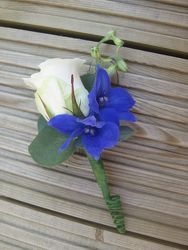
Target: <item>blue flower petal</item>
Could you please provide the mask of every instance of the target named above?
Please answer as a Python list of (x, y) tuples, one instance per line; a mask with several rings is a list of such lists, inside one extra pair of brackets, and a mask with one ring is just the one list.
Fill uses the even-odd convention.
[(111, 87), (110, 83), (110, 79), (108, 74), (106, 70), (104, 69), (99, 65), (97, 65), (96, 75), (96, 79), (94, 84), (96, 84), (96, 87), (98, 96), (108, 96), (109, 91)]
[(106, 103), (106, 107), (111, 107), (115, 109), (119, 112), (125, 112), (132, 108), (134, 106), (135, 102), (135, 101), (132, 97), (128, 92), (126, 89), (119, 87), (115, 87), (117, 88), (111, 88), (111, 89), (108, 96), (108, 102)]
[(125, 112), (119, 113), (119, 120), (124, 120), (130, 122), (136, 122), (137, 120), (133, 113), (129, 111), (127, 112)]
[(104, 148), (110, 148), (117, 144), (119, 137), (119, 130), (118, 126), (114, 123), (106, 123), (102, 128), (98, 129), (98, 134), (94, 136), (83, 134), (82, 137), (82, 143), (87, 152), (96, 160), (98, 160), (99, 159), (102, 152)]
[(90, 108), (93, 112), (98, 113), (99, 111), (99, 107), (98, 100), (97, 100), (99, 97), (108, 96), (108, 94), (110, 90), (110, 79), (106, 70), (101, 67), (99, 66), (101, 65), (97, 65), (96, 70), (96, 78), (92, 89), (88, 96), (89, 100), (89, 104)]
[(93, 127), (100, 128), (103, 126), (104, 126), (105, 123), (100, 121), (96, 121), (98, 120), (94, 117), (96, 116), (90, 116), (82, 120), (78, 118), (77, 121), (78, 122), (84, 124), (84, 125)]
[(78, 136), (83, 132), (83, 128), (78, 128), (77, 130), (73, 131), (66, 141), (62, 144), (58, 151), (60, 152), (66, 149), (74, 138)]
[(99, 105), (97, 101), (97, 92), (96, 87), (95, 85), (91, 91), (88, 96), (90, 109), (92, 111), (95, 113), (98, 113), (99, 111)]
[(119, 127), (119, 117), (116, 110), (113, 108), (104, 108), (102, 109), (101, 109), (98, 115), (99, 120), (107, 122), (111, 122), (116, 123)]
[(76, 120), (77, 118), (71, 115), (67, 114), (62, 114), (64, 115), (59, 115), (55, 116), (49, 120), (48, 125), (56, 129), (60, 132), (66, 135), (68, 135), (70, 134), (79, 127), (80, 127), (80, 124), (76, 122)]

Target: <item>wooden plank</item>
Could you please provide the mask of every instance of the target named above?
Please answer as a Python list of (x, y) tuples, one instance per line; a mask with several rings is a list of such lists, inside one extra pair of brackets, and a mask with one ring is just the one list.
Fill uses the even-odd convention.
[[(101, 224), (101, 222), (105, 225), (114, 227), (111, 220), (109, 213), (107, 211), (98, 209), (99, 208), (90, 207), (85, 204), (80, 204), (65, 200), (60, 199), (56, 197), (53, 197), (44, 193), (40, 193), (36, 191), (29, 189), (24, 188), (3, 182), (2, 185), (2, 192), (3, 196), (7, 196), (11, 198), (16, 199), (23, 202), (48, 209), (59, 213), (68, 214), (74, 217), (78, 217), (88, 221), (91, 221), (96, 223)], [(143, 234), (146, 230), (150, 233), (148, 235), (161, 239), (161, 238), (170, 241), (176, 242), (180, 244), (187, 244), (187, 231), (181, 229), (177, 227), (169, 227), (163, 224), (158, 224), (151, 221), (144, 220), (128, 216), (126, 220), (127, 228), (128, 231), (138, 232)], [(132, 230), (132, 226), (134, 226), (134, 230)], [(32, 197), (32, 202), (30, 198), (30, 197)], [(174, 239), (171, 238), (174, 237)]]
[[(51, 179), (47, 171), (42, 171), (34, 166), (28, 166), (28, 170), (30, 170), (27, 175), (25, 172), (26, 164), (20, 161), (18, 163), (14, 163), (10, 158), (4, 160), (2, 156), (1, 163), (2, 164), (1, 171), (4, 175), (4, 180), (16, 183), (13, 179), (13, 175), (18, 175), (18, 171), (20, 171), (19, 176), (21, 176), (20, 184), (32, 188), (32, 180), (29, 185), (27, 182), (29, 179), (44, 183), (57, 187), (61, 193), (62, 198), (68, 199), (70, 196), (74, 200), (78, 202), (82, 199), (82, 202), (87, 202), (87, 199), (90, 197), (90, 201), (87, 203), (92, 206), (95, 201), (95, 206), (105, 207), (103, 200), (101, 200), (101, 196), (100, 192), (96, 186), (93, 181), (87, 181), (82, 178), (78, 177), (71, 177), (64, 173), (63, 178), (59, 173), (54, 173), (54, 175)], [(140, 211), (140, 216), (146, 217), (149, 219), (151, 214), (153, 220), (164, 222), (168, 224), (173, 224), (175, 223), (181, 227), (187, 227), (186, 220), (185, 218), (187, 214), (186, 209), (186, 200), (181, 202), (175, 200), (167, 201), (163, 198), (155, 196), (154, 198), (146, 193), (142, 193), (140, 192), (139, 196), (136, 191), (131, 191), (125, 188), (116, 187), (117, 183), (114, 182), (112, 189), (113, 193), (120, 193), (122, 197), (122, 201), (124, 204), (125, 211), (129, 214), (143, 210), (143, 215)], [(7, 170), (9, 161), (12, 167)], [(45, 191), (45, 188), (39, 187), (40, 191)], [(76, 197), (76, 193), (80, 193), (80, 197)], [(24, 182), (24, 177), (28, 180)], [(131, 210), (134, 206), (134, 211), (132, 212)], [(159, 188), (159, 182), (158, 185), (156, 188)], [(168, 182), (171, 183), (169, 178)], [(38, 178), (36, 175), (38, 172)], [(176, 180), (174, 177), (174, 183)], [(84, 186), (87, 187), (84, 190)], [(48, 189), (50, 193), (50, 188), (48, 188)], [(165, 211), (162, 209), (165, 207)], [(153, 210), (153, 213), (149, 212)], [(160, 217), (157, 215), (160, 214)], [(59, 181), (61, 178), (61, 182)]]
[[(15, 239), (5, 236), (0, 233), (0, 247), (4, 250), (31, 250), (35, 249), (35, 246), (31, 245), (32, 244), (27, 244), (22, 241), (19, 241), (19, 239)], [(46, 250), (43, 248), (37, 247), (37, 250)]]
[[(109, 169), (106, 169), (109, 181), (110, 184), (116, 186), (118, 182), (118, 186), (126, 190), (134, 190), (134, 192), (142, 193), (146, 193), (151, 195), (155, 197), (155, 196), (173, 200), (174, 199), (178, 202), (183, 202), (181, 201), (187, 202), (187, 196), (183, 194), (181, 194), (175, 195), (175, 193), (164, 190), (163, 189), (161, 193), (161, 189), (153, 188), (149, 186), (150, 184), (146, 186), (141, 185), (136, 181), (130, 182), (131, 178), (127, 173), (127, 181), (125, 177), (119, 179), (113, 175), (113, 169), (107, 168)], [(80, 165), (82, 164), (82, 160), (83, 159), (76, 155), (74, 157), (68, 165), (65, 165), (65, 164), (55, 168), (54, 171), (58, 170), (57, 171), (62, 174), (71, 175), (92, 180), (94, 180), (94, 178), (93, 174), (90, 169), (91, 168), (84, 167), (87, 165)], [(32, 164), (32, 159), (28, 156), (24, 156), (20, 154), (16, 153), (16, 158), (17, 156), (18, 161), (24, 161), (28, 163), (28, 164)], [(55, 192), (61, 193), (61, 190), (56, 187), (53, 193), (52, 192), (52, 188), (51, 188), (43, 182), (42, 187), (46, 186), (45, 187), (45, 191), (51, 192), (49, 193), (56, 196)], [(15, 157), (15, 153), (5, 150), (1, 149), (2, 154), (8, 158), (9, 158), (13, 159)], [(27, 186), (36, 186), (37, 184), (37, 179), (36, 181), (29, 179), (27, 179)], [(6, 173), (6, 178), (7, 180), (15, 182), (11, 175), (11, 174)], [(25, 185), (24, 177), (19, 176), (19, 181), (21, 185)], [(71, 164), (72, 160), (76, 166), (72, 165)], [(101, 205), (103, 205), (104, 207), (104, 202), (102, 200)], [(131, 207), (131, 213), (133, 213), (133, 209)], [(141, 210), (139, 210), (140, 215), (141, 214)], [(75, 163), (77, 160), (77, 166)], [(78, 167), (78, 162), (79, 164), (80, 167)], [(138, 181), (139, 179), (134, 178)], [(90, 197), (89, 201), (92, 198)], [(75, 197), (77, 198), (76, 194)], [(95, 199), (94, 204), (96, 201)], [(41, 188), (41, 183), (40, 186)]]
[[(31, 242), (36, 241), (36, 246), (41, 246), (42, 245), (39, 241), (39, 244), (35, 235), (41, 235), (45, 236), (44, 240), (43, 239), (42, 242), (46, 250), (47, 249), (51, 249), (50, 245), (46, 240), (46, 238), (55, 240), (53, 244), (54, 247), (52, 249), (81, 249), (93, 249), (97, 248), (103, 250), (107, 249), (112, 250), (129, 250), (131, 249), (127, 247), (123, 248), (119, 246), (107, 244), (102, 241), (98, 240), (101, 236), (99, 235), (100, 231), (100, 229), (96, 229), (96, 239), (89, 239), (77, 232), (78, 229), (80, 230), (81, 229), (79, 224), (77, 226), (77, 230), (73, 231), (77, 233), (69, 232), (67, 232), (67, 229), (63, 228), (65, 230), (60, 230), (55, 227), (50, 227), (46, 225), (44, 225), (35, 221), (33, 223), (32, 219), (28, 218), (27, 219), (27, 220), (21, 218), (20, 216), (19, 220), (17, 217), (9, 215), (7, 213), (3, 214), (3, 222), (6, 227), (10, 221), (12, 225), (13, 224), (16, 229), (22, 227), (26, 228), (26, 232), (29, 231), (35, 232), (35, 233), (32, 240), (29, 235), (29, 240), (25, 239), (25, 237), (21, 236), (22, 241), (27, 241), (31, 240)], [(67, 219), (63, 221), (69, 226), (70, 224), (66, 223)], [(57, 239), (60, 243), (58, 246), (57, 243)], [(73, 223), (74, 226), (77, 223)], [(10, 233), (9, 231), (9, 234), (13, 234), (12, 232)], [(52, 220), (53, 216), (51, 216)], [(44, 242), (45, 240), (45, 246)]]
[[(95, 46), (96, 42), (79, 39), (71, 38), (63, 36), (52, 35), (34, 32), (15, 29), (10, 28), (0, 27), (1, 48), (5, 46), (5, 50), (10, 45), (7, 43), (12, 41), (12, 50), (23, 52), (28, 52), (28, 45), (38, 45), (38, 48), (35, 46), (33, 51), (30, 50), (30, 54), (32, 52), (36, 55), (42, 52), (44, 57), (45, 48), (47, 48), (51, 48), (53, 54), (53, 48), (61, 49), (60, 55), (65, 52), (64, 50), (68, 50), (71, 55), (72, 50), (76, 54), (80, 52), (85, 54), (89, 54), (91, 47)], [(128, 61), (155, 67), (187, 73), (187, 67), (188, 63), (187, 60), (176, 57), (168, 56), (140, 50), (128, 48), (122, 48), (121, 51), (122, 56)], [(103, 52), (106, 55), (110, 55), (112, 54), (111, 50), (115, 47), (111, 45), (104, 45)], [(17, 52), (18, 60), (21, 55)], [(49, 51), (49, 49), (47, 53), (49, 57), (51, 57)], [(25, 47), (20, 45), (24, 43)], [(6, 41), (4, 45), (2, 41)]]
[[(145, 0), (118, 0), (118, 1), (118, 2), (125, 3), (133, 4), (138, 5), (139, 8), (140, 4), (142, 6), (150, 7), (158, 9), (167, 10), (184, 13), (188, 13), (188, 5), (186, 0), (179, 0), (171, 1), (173, 0), (168, 1), (164, 0), (149, 0), (151, 1)], [(113, 1), (116, 2), (117, 0), (115, 0)]]
[(1, 234), (6, 236), (7, 235), (12, 238), (15, 239), (19, 239), (22, 241), (33, 245), (35, 249), (39, 247), (40, 248), (52, 250), (59, 249), (64, 249), (71, 250), (71, 249), (79, 250), (90, 249), (87, 247), (81, 247), (74, 245), (70, 243), (62, 242), (62, 240), (58, 239), (58, 240), (54, 238), (50, 237), (50, 235), (46, 235), (46, 238), (43, 234), (39, 234), (32, 232), (34, 231), (27, 231), (21, 228), (14, 227), (14, 226), (2, 223), (0, 226), (1, 228)]
[[(11, 58), (8, 57), (9, 53), (0, 56), (7, 62), (3, 65), (3, 69), (8, 71), (21, 73), (28, 74), (34, 73), (34, 70), (31, 68), (37, 67), (38, 63), (40, 62), (47, 57), (57, 57), (68, 58), (77, 56), (85, 59), (89, 59), (86, 55), (89, 51), (92, 46), (97, 44), (88, 41), (73, 39), (51, 35), (42, 34), (38, 35), (38, 33), (15, 30), (13, 29), (1, 28), (1, 47), (9, 51), (11, 46), (12, 50), (23, 52), (33, 51), (34, 55), (39, 55), (39, 57), (35, 57), (34, 61), (39, 58), (38, 62), (36, 61), (35, 64), (23, 69), (24, 65), (17, 65), (11, 63)], [(129, 72), (132, 74), (141, 75), (170, 81), (171, 82), (175, 82), (187, 84), (187, 80), (188, 76), (187, 73), (188, 61), (181, 59), (157, 54), (149, 52), (144, 52), (139, 50), (127, 49), (123, 49), (122, 54), (128, 62), (129, 68)], [(110, 46), (104, 46), (104, 54), (109, 55), (109, 50), (114, 48)], [(21, 58), (23, 58), (23, 54), (15, 53), (18, 63), (20, 64)], [(15, 41), (11, 41), (14, 36)], [(27, 57), (24, 59), (27, 60)]]
[(10, 244), (8, 243), (10, 242), (5, 242), (1, 240), (1, 236), (0, 239), (0, 246), (2, 249), (9, 250), (17, 250), (24, 249)]
[[(129, 190), (135, 188), (135, 192), (139, 192), (148, 193), (155, 196), (167, 198), (169, 197), (173, 200), (178, 201), (187, 201), (186, 190), (184, 192), (184, 186), (186, 186), (187, 174), (186, 172), (174, 170), (173, 168), (165, 172), (163, 170), (163, 175), (158, 173), (162, 168), (155, 163), (154, 168), (149, 170), (150, 164), (147, 171), (145, 168), (147, 167), (147, 159), (143, 159), (138, 157), (132, 159), (132, 162), (129, 158), (116, 153), (115, 154), (111, 152), (104, 155), (105, 159), (109, 160), (105, 162), (110, 184), (117, 185), (122, 188)], [(1, 142), (2, 140), (1, 148), (7, 150), (7, 152), (3, 152), (1, 156), (2, 158), (2, 170), (6, 172), (15, 173), (19, 168), (16, 164), (13, 169), (8, 170), (8, 159), (17, 157), (20, 163), (21, 161), (34, 165), (28, 155), (27, 151), (26, 142), (21, 144), (20, 140), (12, 140), (1, 136)], [(90, 167), (86, 159), (80, 156), (76, 156), (69, 160), (65, 165), (64, 169), (58, 168), (59, 171), (64, 173), (71, 174), (67, 168), (66, 170), (66, 165), (70, 168), (75, 168), (73, 174), (82, 177), (93, 179)], [(118, 158), (118, 155), (120, 159), (119, 163), (113, 164), (110, 160)], [(134, 170), (132, 165), (141, 168), (140, 170)], [(25, 150), (26, 156), (19, 156), (18, 153), (24, 153)], [(141, 160), (143, 164), (139, 164)], [(141, 187), (145, 184), (145, 188)], [(10, 152), (15, 151), (15, 154)], [(113, 170), (115, 166), (117, 169)], [(126, 161), (125, 165), (122, 164)], [(9, 145), (11, 141), (11, 147)], [(36, 171), (40, 171), (37, 168)], [(4, 159), (5, 156), (7, 160)], [(173, 176), (176, 174), (176, 177)], [(163, 193), (160, 191), (163, 190)], [(177, 167), (178, 170), (178, 164)]]
[[(60, 32), (73, 32), (80, 35), (101, 36), (110, 29), (115, 29), (122, 38), (129, 42), (132, 42), (144, 45), (149, 45), (173, 51), (178, 51), (184, 54), (188, 52), (187, 31), (188, 19), (186, 14), (182, 13), (171, 12), (166, 10), (159, 10), (142, 6), (138, 8), (134, 5), (123, 3), (125, 4), (109, 1), (88, 1), (78, 0), (80, 1), (70, 0), (65, 2), (48, 0), (48, 2), (41, 0), (37, 2), (37, 8), (35, 8), (35, 1), (5, 1), (1, 1), (0, 18), (1, 21), (10, 22), (17, 24), (28, 25), (37, 28), (49, 29)], [(132, 22), (133, 16), (135, 20)], [(110, 18), (107, 17), (110, 13)], [(173, 35), (175, 31), (176, 36)]]
[[(6, 168), (4, 169), (9, 169), (6, 167), (8, 167), (11, 161), (12, 160), (6, 160), (8, 161), (7, 164), (8, 164), (7, 166), (4, 162), (2, 165)], [(21, 172), (20, 165), (22, 163), (19, 163), (18, 168), (18, 174), (19, 172), (20, 170)], [(78, 182), (79, 184), (79, 181), (70, 181), (70, 183), (76, 183)], [(18, 141), (15, 146), (15, 151), (17, 147), (17, 145), (19, 145)], [(75, 161), (74, 164), (78, 166), (78, 161)], [(26, 165), (24, 168), (23, 166), (23, 172), (26, 167), (28, 172), (28, 168)], [(105, 164), (108, 168), (109, 163), (106, 162)], [(113, 169), (118, 166), (117, 165), (117, 163), (116, 166), (112, 166), (112, 170)], [(173, 184), (171, 183), (169, 184), (167, 184), (167, 186), (171, 186)], [(60, 192), (61, 191), (56, 191), (56, 193), (62, 193), (62, 191)], [(139, 209), (139, 214), (141, 214), (141, 209)], [(183, 184), (182, 188), (182, 192), (184, 189)], [(83, 164), (83, 160), (79, 161)], [(29, 171), (30, 175), (32, 172), (33, 171)], [(58, 182), (54, 180), (54, 183), (56, 183)], [(147, 219), (148, 217), (148, 210), (147, 212)], [(152, 214), (153, 219), (154, 218), (154, 214)], [(12, 161), (13, 165), (15, 165), (14, 161), (13, 163)], [(39, 174), (37, 169), (37, 175)], [(21, 182), (19, 179), (19, 183), (21, 184)], [(68, 183), (66, 186), (70, 187), (69, 186)], [(162, 204), (162, 202), (157, 203), (160, 204)], [(175, 205), (169, 205), (173, 207)], [(92, 186), (90, 185), (84, 185), (87, 186)], [(150, 176), (148, 179), (149, 179), (152, 177)], [(182, 222), (179, 221), (181, 225)], [(118, 167), (117, 170), (119, 173)], [(76, 190), (79, 190), (77, 187)], [(12, 143), (11, 141), (11, 145), (13, 145)], [(139, 177), (137, 181), (140, 179)], [(72, 161), (71, 164), (69, 165), (72, 165)], [(145, 182), (148, 180), (143, 181)], [(132, 207), (131, 210), (129, 211), (132, 211)], [(22, 152), (22, 151), (23, 150), (19, 151)], [(130, 178), (129, 175), (128, 178)], [(61, 181), (62, 183), (64, 182), (62, 181)], [(36, 184), (33, 185), (36, 186)], [(119, 189), (118, 192), (120, 192)], [(173, 218), (169, 219), (172, 220), (172, 219)], [(10, 144), (10, 139), (9, 142)], [(4, 145), (3, 141), (2, 142)], [(113, 177), (113, 172), (112, 175)], [(126, 207), (128, 208), (127, 205)], [(87, 170), (87, 167), (86, 168)], [(13, 178), (14, 180), (14, 177)], [(28, 183), (28, 180), (27, 181)], [(131, 195), (130, 196), (131, 198)], [(90, 199), (91, 201), (91, 198)]]
[[(181, 26), (186, 27), (188, 26), (188, 21), (187, 16), (179, 13), (174, 13), (173, 19), (171, 11), (166, 11), (162, 10), (159, 12), (154, 8), (140, 7), (136, 10), (134, 5), (128, 4), (124, 2), (124, 4), (112, 1), (104, 1), (106, 0), (91, 2), (93, 1), (89, 0), (86, 2), (83, 0), (76, 1), (74, 0), (60, 1), (62, 0), (38, 0), (40, 1), (32, 0), (27, 0), (15, 1), (7, 0), (6, 4), (2, 1), (4, 7), (11, 7), (11, 9), (18, 8), (22, 3), (22, 7), (24, 10), (24, 4), (28, 7), (27, 3), (41, 4), (45, 5), (49, 5), (53, 12), (53, 6), (57, 6), (60, 8), (62, 7), (67, 8), (97, 12), (101, 13), (105, 13), (120, 16), (127, 16), (136, 19), (138, 18), (142, 20), (143, 19), (149, 21), (165, 23), (173, 25)], [(41, 9), (37, 6), (38, 11)], [(7, 3), (11, 2), (11, 6)], [(21, 2), (21, 4), (18, 3)]]
[[(53, 207), (53, 210), (61, 212), (70, 214), (73, 216), (81, 216), (81, 218), (93, 219), (89, 214), (93, 210), (90, 206), (88, 210), (88, 215), (86, 212), (86, 207), (85, 206), (79, 209), (78, 208), (77, 204), (75, 204), (75, 203), (79, 188), (76, 188), (76, 192), (73, 199), (74, 204), (71, 205), (67, 207), (67, 203), (65, 199), (61, 205), (61, 209), (57, 207)], [(28, 202), (33, 204), (34, 203), (38, 206), (45, 206), (44, 200), (48, 199), (47, 197), (43, 199), (42, 200), (41, 196), (35, 199), (33, 195), (34, 194), (28, 194), (28, 198), (22, 200), (25, 195), (22, 187), (18, 193), (22, 195), (17, 196), (18, 195), (14, 187), (14, 193), (13, 191), (14, 196), (11, 195), (12, 191), (9, 192), (7, 187), (3, 188), (1, 188), (2, 192), (3, 190), (3, 195), (14, 198), (15, 199), (21, 200), (28, 203)], [(73, 197), (74, 196), (70, 195), (68, 189), (65, 193), (61, 191), (56, 189), (55, 186), (50, 188), (51, 187), (44, 186), (44, 189), (42, 190), (41, 189), (43, 185), (44, 181), (39, 185), (38, 186), (37, 182), (32, 184), (32, 189), (34, 188), (35, 189), (37, 185), (38, 189), (42, 191), (44, 193), (44, 192), (48, 192), (50, 196), (49, 197), (49, 204), (46, 206), (51, 209), (52, 209), (51, 205), (50, 204), (54, 204), (58, 203), (54, 201), (52, 202), (50, 197), (57, 194), (57, 193), (63, 195), (66, 193), (69, 197)], [(129, 221), (130, 225), (129, 231), (130, 230), (138, 230), (140, 227), (140, 230), (144, 233), (146, 229), (147, 234), (152, 235), (151, 228), (147, 226), (146, 228), (141, 228), (144, 224), (145, 223), (142, 219), (141, 221), (135, 220), (137, 221), (135, 225), (129, 216), (128, 214), (127, 216), (127, 224)], [(15, 179), (15, 174), (10, 178), (6, 180), (10, 181), (14, 181), (14, 179), (17, 183), (18, 179), (21, 186), (23, 182), (27, 185), (31, 185), (29, 179), (24, 177), (22, 181), (21, 180), (18, 176), (18, 175), (22, 175), (21, 168), (22, 163), (18, 161), (18, 166), (17, 179)], [(97, 220), (99, 223), (107, 223), (107, 222), (104, 221), (104, 213), (102, 217), (99, 216), (99, 209), (94, 220), (95, 221)], [(182, 231), (180, 234), (176, 232), (176, 238), (173, 234), (173, 240), (173, 241), (181, 243), (183, 239), (179, 236), (182, 235)], [(66, 186), (70, 189), (70, 185), (71, 187), (73, 182), (77, 185), (83, 183), (83, 178), (82, 181), (80, 181), (72, 180), (69, 185)], [(7, 169), (8, 171), (10, 165), (11, 159), (10, 161), (7, 157), (8, 163), (7, 161), (8, 165), (4, 164), (6, 163), (1, 162), (1, 165), (5, 167), (5, 171)], [(23, 171), (27, 172), (31, 179), (31, 173), (33, 172), (28, 170), (28, 163), (27, 166), (23, 167)], [(164, 231), (160, 229), (159, 231), (159, 235), (161, 235), (157, 237), (164, 237)], [(168, 234), (168, 240), (172, 235), (172, 231), (168, 229), (167, 228)], [(141, 206), (138, 211), (137, 215), (141, 216), (142, 212)], [(41, 169), (36, 169), (35, 179), (38, 175), (39, 178), (39, 170)], [(179, 219), (175, 223), (175, 224), (180, 223), (181, 227), (183, 224), (179, 217)], [(152, 221), (156, 216), (156, 212), (154, 215), (153, 211), (151, 215)], [(130, 207), (130, 209), (131, 213), (135, 214), (133, 207)], [(147, 219), (149, 219), (149, 211), (147, 208), (146, 216), (147, 214)], [(54, 174), (49, 173), (50, 175), (47, 180), (51, 179)], [(78, 210), (74, 211), (75, 210), (71, 211), (71, 207), (77, 208)], [(4, 171), (3, 177), (4, 175), (4, 179), (8, 178)], [(135, 199), (135, 195), (131, 194), (130, 197), (131, 198)], [(172, 217), (168, 219), (171, 222), (175, 220)], [(126, 192), (125, 197), (126, 201), (128, 199), (128, 195)], [(92, 204), (93, 204), (92, 200), (92, 196), (91, 195), (89, 199)], [(91, 184), (87, 185), (85, 183), (85, 187), (91, 187)], [(165, 219), (163, 219), (163, 222), (167, 219), (168, 215), (165, 215)], [(158, 219), (156, 218), (157, 220), (162, 219), (161, 215), (159, 215)], [(112, 223), (111, 222), (111, 218), (108, 218), (108, 223)], [(64, 182), (65, 181), (60, 180), (61, 186)], [(128, 213), (128, 210), (129, 206), (126, 205), (126, 209)], [(157, 224), (154, 224), (152, 227), (156, 228)], [(164, 204), (163, 202), (159, 201), (158, 204)], [(15, 165), (15, 161), (13, 161), (11, 165)], [(171, 204), (168, 204), (172, 207), (174, 207), (175, 206)], [(142, 198), (140, 194), (137, 195), (142, 199)], [(33, 197), (31, 201), (30, 199), (31, 195)], [(144, 200), (149, 202), (148, 198)], [(95, 198), (95, 205), (97, 201)], [(165, 233), (165, 240), (166, 238), (167, 237)], [(54, 183), (58, 182), (54, 180)], [(53, 189), (54, 193), (51, 193)], [(153, 201), (156, 201), (155, 197)], [(82, 212), (85, 212), (83, 216)], [(80, 198), (83, 196), (79, 195)], [(4, 189), (6, 190), (4, 194)], [(98, 216), (100, 220), (99, 221), (98, 220)], [(117, 192), (117, 191), (114, 190), (114, 192)], [(122, 192), (125, 193), (125, 190)], [(118, 192), (120, 192), (119, 188)], [(183, 217), (183, 221), (185, 220)], [(185, 225), (187, 224), (185, 221)], [(161, 224), (159, 227), (161, 228)], [(133, 229), (131, 228), (133, 225)], [(47, 169), (46, 174), (48, 171)], [(49, 185), (52, 185), (52, 181), (51, 184)], [(81, 212), (81, 215), (79, 215), (80, 213)], [(67, 179), (66, 176), (65, 179)], [(154, 205), (156, 205), (155, 202)], [(178, 211), (177, 209), (176, 212)]]
[(177, 0), (151, 0), (153, 1), (165, 3), (171, 4), (178, 5), (186, 7), (188, 7), (188, 4), (186, 0), (179, 0), (181, 1)]
[[(104, 153), (105, 165), (112, 191), (121, 195), (127, 220), (127, 227), (129, 231), (181, 244), (187, 245), (187, 184), (188, 175), (187, 168), (188, 161), (187, 150), (187, 125), (188, 119), (186, 111), (187, 107), (187, 68), (188, 64), (186, 60), (127, 48), (122, 48), (122, 55), (128, 58), (129, 74), (120, 74), (121, 82), (128, 81), (121, 86), (128, 86), (138, 102), (136, 110), (139, 121), (135, 128), (137, 132), (135, 137), (125, 143), (121, 143), (115, 148)], [(82, 40), (7, 28), (0, 28), (0, 61), (1, 65), (0, 94), (1, 111), (0, 116), (0, 166), (3, 179), (1, 191), (3, 196), (53, 211), (91, 222), (99, 223), (101, 227), (107, 226), (114, 227), (92, 173), (87, 160), (81, 155), (76, 155), (63, 165), (50, 170), (38, 167), (32, 162), (26, 148), (36, 133), (36, 122), (38, 115), (33, 99), (33, 92), (26, 87), (20, 79), (24, 76), (28, 76), (32, 73), (36, 72), (38, 63), (49, 57), (60, 57), (65, 58), (77, 56), (87, 59), (89, 48), (96, 43)], [(10, 215), (9, 221), (14, 220), (17, 226), (21, 222), (28, 229), (30, 225), (25, 218), (17, 220), (17, 216)], [(5, 235), (13, 236), (13, 229), (6, 220)], [(30, 233), (26, 232), (26, 244), (32, 244), (36, 240), (34, 232), (31, 236), (33, 241), (29, 241)], [(42, 243), (47, 238), (42, 236), (39, 240), (40, 247), (48, 248), (48, 243)], [(114, 46), (104, 46), (105, 54), (109, 54), (108, 50)], [(35, 221), (38, 230), (42, 233), (44, 229)], [(51, 243), (61, 244), (58, 239), (52, 239)], [(17, 229), (17, 237), (22, 234), (22, 230)], [(111, 234), (110, 238), (114, 238)]]
[[(31, 230), (34, 224), (35, 228), (35, 231), (43, 230), (44, 226), (48, 228), (48, 233), (52, 234), (54, 231), (49, 229), (52, 228), (59, 232), (62, 229), (66, 234), (61, 234), (64, 240), (67, 234), (70, 233), (82, 237), (82, 245), (84, 241), (83, 237), (87, 238), (91, 248), (94, 244), (92, 240), (96, 240), (95, 246), (101, 249), (107, 249), (105, 244), (109, 244), (108, 246), (115, 247), (111, 249), (116, 249), (117, 246), (125, 249), (134, 250), (135, 248), (138, 250), (144, 250), (149, 249), (156, 250), (160, 249), (161, 250), (176, 250), (181, 249), (181, 246), (165, 246), (158, 242), (158, 243), (152, 241), (146, 238), (137, 238), (131, 235), (120, 235), (116, 233), (110, 231), (106, 229), (103, 230), (90, 225), (82, 224), (78, 222), (72, 221), (66, 218), (60, 217), (54, 214), (45, 213), (45, 211), (40, 211), (12, 203), (8, 201), (1, 201), (1, 208), (0, 208), (3, 213), (3, 222), (7, 224), (10, 220), (15, 226), (19, 227), (25, 225), (26, 228)], [(70, 238), (75, 240), (75, 238)], [(41, 224), (43, 227), (42, 229)]]

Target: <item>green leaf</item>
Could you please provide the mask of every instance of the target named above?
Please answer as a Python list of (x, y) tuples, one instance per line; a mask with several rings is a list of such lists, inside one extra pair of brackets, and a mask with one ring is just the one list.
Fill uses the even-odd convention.
[(43, 116), (41, 114), (38, 120), (38, 132), (40, 132), (44, 127), (48, 126), (47, 122)]
[(57, 132), (56, 130), (49, 126), (45, 126), (39, 133), (35, 138), (28, 148), (31, 155), (34, 160), (41, 165), (49, 167), (50, 166), (54, 166), (66, 160), (72, 155), (75, 150), (74, 143), (72, 142), (67, 149), (59, 153), (58, 150), (62, 144), (63, 144), (66, 139), (67, 138), (63, 135)]
[(134, 131), (133, 129), (127, 126), (121, 126), (120, 129), (120, 141), (122, 141), (126, 140), (133, 135)]
[(81, 78), (82, 82), (84, 86), (88, 91), (89, 92), (90, 92), (93, 86), (95, 79), (95, 74), (93, 74), (87, 73), (89, 74), (82, 75)]

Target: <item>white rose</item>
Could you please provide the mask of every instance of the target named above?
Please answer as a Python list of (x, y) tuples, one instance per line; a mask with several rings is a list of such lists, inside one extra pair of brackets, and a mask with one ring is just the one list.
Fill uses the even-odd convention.
[(24, 82), (32, 88), (36, 90), (35, 95), (35, 99), (38, 110), (45, 118), (47, 120), (56, 115), (66, 113), (71, 114), (72, 110), (72, 101), (71, 96), (72, 92), (71, 87), (71, 74), (74, 78), (74, 90), (77, 103), (79, 105), (82, 112), (86, 117), (89, 112), (88, 95), (88, 91), (84, 87), (82, 82), (80, 78), (80, 72), (83, 65), (85, 61), (77, 58), (73, 59), (63, 59), (55, 58), (53, 59), (49, 59), (39, 65), (40, 71), (41, 72), (31, 75), (31, 78), (24, 78)]

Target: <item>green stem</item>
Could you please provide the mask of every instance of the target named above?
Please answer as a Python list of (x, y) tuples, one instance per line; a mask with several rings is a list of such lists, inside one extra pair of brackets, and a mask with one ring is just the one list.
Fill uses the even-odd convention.
[(103, 163), (101, 159), (97, 161), (91, 157), (92, 156), (87, 155), (92, 168), (94, 174), (96, 178), (98, 184), (101, 189), (101, 190), (103, 194), (103, 196), (105, 200), (109, 200), (110, 198), (110, 192), (109, 188), (107, 184), (107, 179), (105, 174), (104, 167)]
[(86, 153), (90, 163), (97, 182), (102, 191), (103, 197), (107, 205), (113, 219), (114, 223), (116, 226), (118, 232), (121, 233), (125, 233), (124, 215), (123, 212), (119, 195), (115, 195), (111, 196), (110, 193), (109, 187), (107, 182), (107, 178), (105, 172), (103, 163), (102, 159), (97, 160), (93, 159), (90, 155)]
[(119, 51), (120, 47), (116, 47), (115, 56), (116, 59), (118, 59), (119, 55)]

